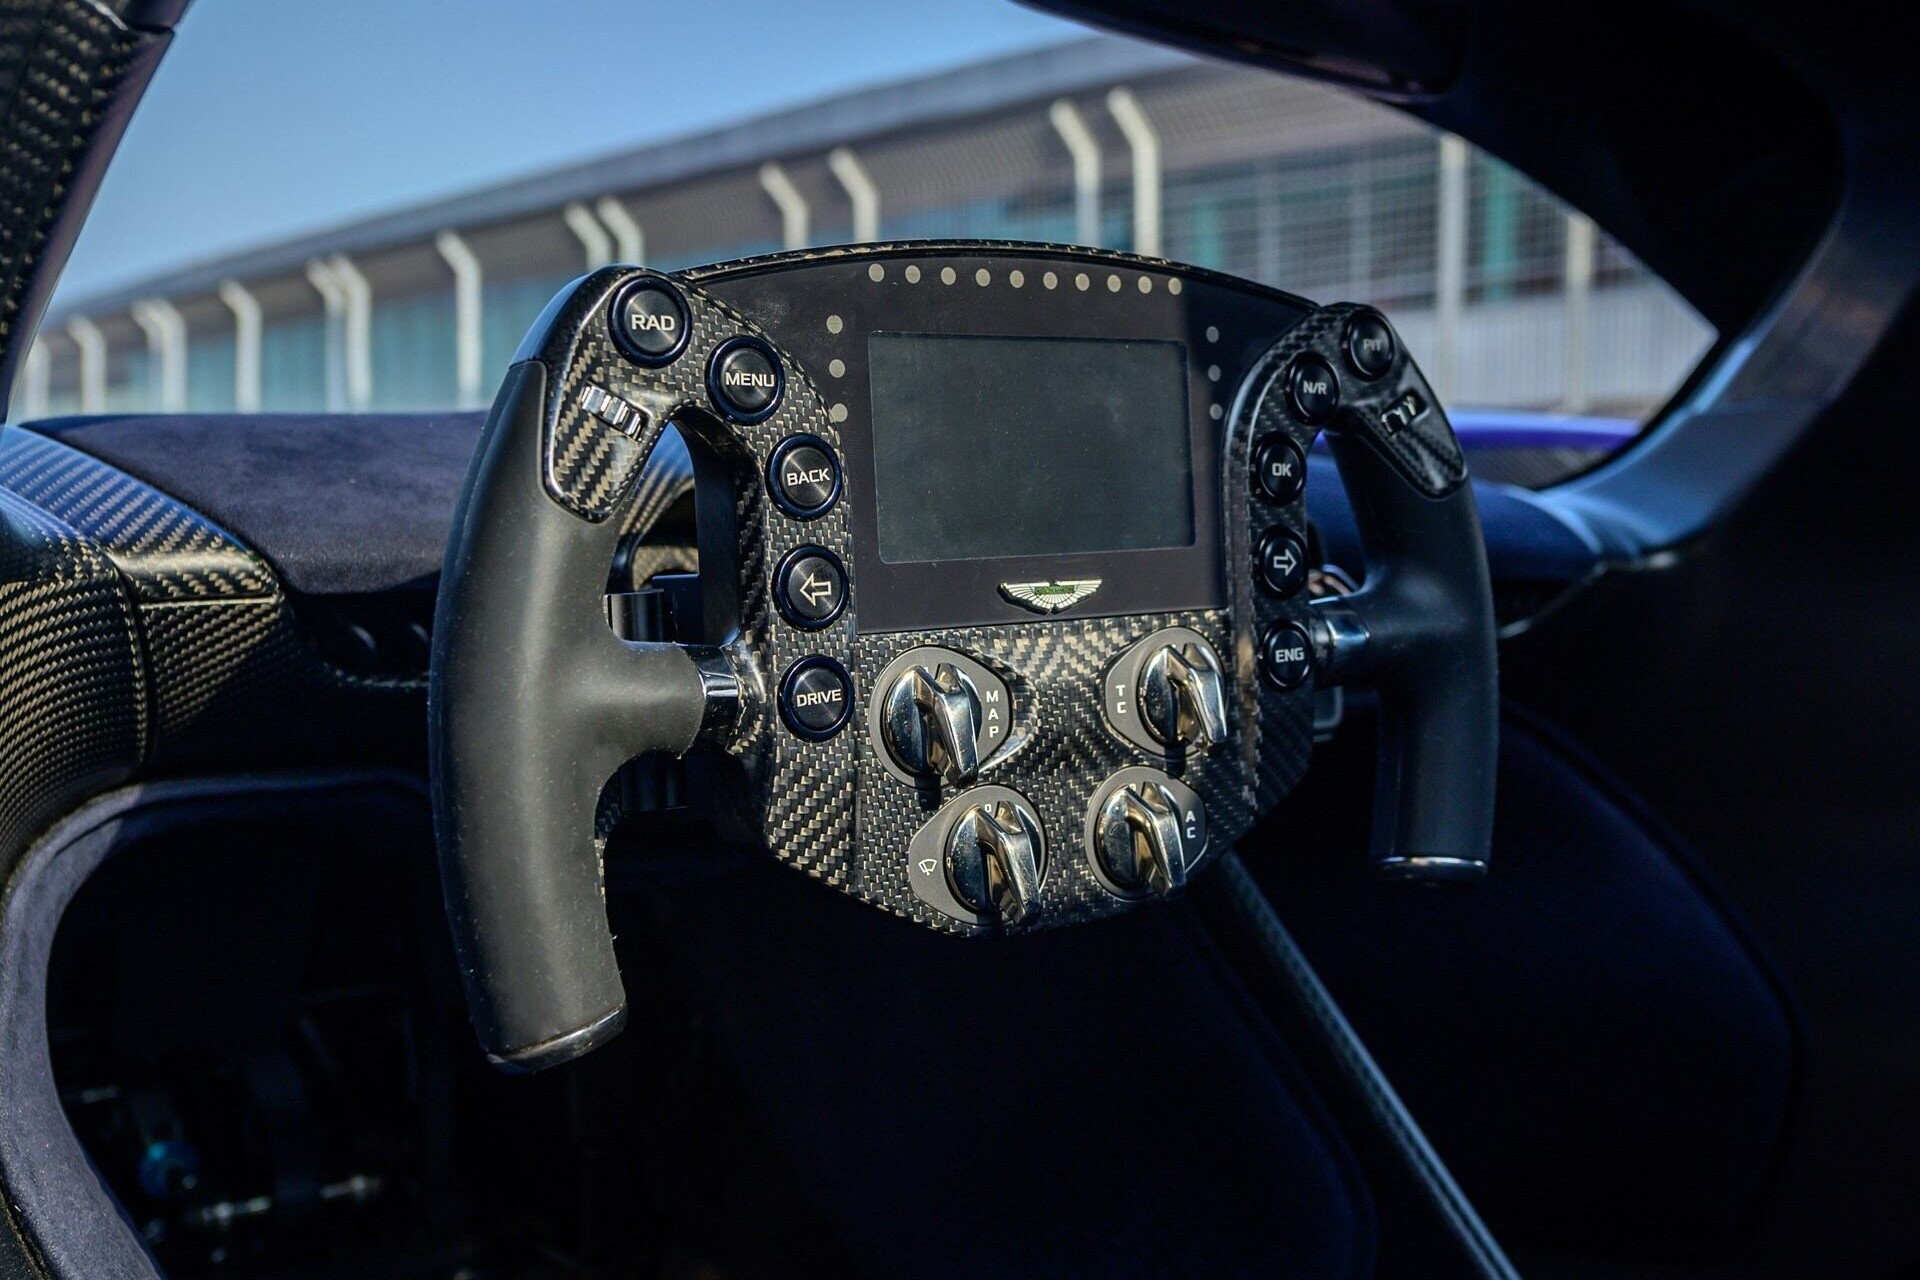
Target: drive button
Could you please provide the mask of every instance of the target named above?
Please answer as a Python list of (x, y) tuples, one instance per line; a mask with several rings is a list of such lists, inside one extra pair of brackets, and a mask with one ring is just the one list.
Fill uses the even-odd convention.
[(780, 685), (780, 712), (789, 729), (798, 736), (813, 741), (823, 740), (837, 733), (850, 716), (853, 697), (852, 682), (845, 668), (831, 658), (815, 655), (800, 660), (790, 667)]
[(810, 631), (830, 624), (845, 608), (847, 585), (844, 567), (834, 554), (818, 546), (802, 546), (787, 554), (776, 571), (774, 582), (776, 601), (784, 617), (795, 626)]

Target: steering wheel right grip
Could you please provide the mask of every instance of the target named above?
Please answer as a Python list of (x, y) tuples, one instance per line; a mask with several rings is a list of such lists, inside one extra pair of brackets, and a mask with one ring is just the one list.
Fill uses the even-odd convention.
[[(1314, 655), (1313, 680), (1321, 687), (1358, 684), (1377, 691), (1380, 715), (1369, 864), (1377, 878), (1421, 882), (1473, 881), (1486, 875), (1491, 842), (1498, 732), (1497, 632), (1483, 538), (1463, 450), (1429, 384), (1379, 313), (1352, 303), (1324, 306), (1279, 339), (1247, 381), (1236, 416), (1251, 419), (1250, 442), (1311, 425), (1325, 430), (1361, 535), (1367, 577), (1360, 592), (1316, 600), (1305, 628)], [(1360, 376), (1355, 336), (1363, 331), (1384, 337), (1392, 358), (1370, 376)], [(1317, 369), (1334, 380), (1332, 396), (1301, 387), (1303, 369)], [(1250, 589), (1238, 601), (1265, 626), (1271, 606)]]
[(708, 730), (725, 727), (734, 705), (730, 667), (717, 649), (619, 640), (602, 613), (602, 597), (622, 526), (616, 519), (588, 520), (560, 507), (542, 481), (550, 376), (543, 362), (528, 359), (512, 366), (490, 414), (456, 516), (437, 604), (429, 697), (431, 769), (446, 900), (477, 1033), (490, 1059), (505, 1070), (530, 1071), (578, 1056), (620, 1032), (626, 1003), (606, 919), (595, 827), (598, 800), (608, 778), (627, 760), (651, 752), (683, 755)]

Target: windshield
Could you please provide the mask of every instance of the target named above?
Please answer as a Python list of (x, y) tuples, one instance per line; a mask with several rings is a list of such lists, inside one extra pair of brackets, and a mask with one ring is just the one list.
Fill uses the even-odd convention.
[(459, 32), (361, 0), (325, 8), (205, 0), (192, 11), (125, 144), (29, 361), (22, 417), (94, 412), (435, 410), (483, 405), (527, 326), (558, 287), (591, 266), (622, 259), (670, 269), (729, 257), (858, 240), (957, 237), (1085, 243), (1197, 263), (1325, 301), (1369, 301), (1388, 313), (1450, 407), (1478, 475), (1537, 486), (1584, 467), (1630, 438), (1691, 372), (1715, 336), (1697, 314), (1602, 231), (1496, 159), (1393, 110), (1322, 84), (1195, 59), (993, 2), (893, 8), (851, 0), (819, 8), (752, 3), (659, 18), (649, 44), (726, 49), (724, 59), (665, 57), (610, 75), (589, 32), (636, 32), (634, 9), (582, 0), (553, 7), (555, 21), (529, 28), (516, 7), (477, 4)]

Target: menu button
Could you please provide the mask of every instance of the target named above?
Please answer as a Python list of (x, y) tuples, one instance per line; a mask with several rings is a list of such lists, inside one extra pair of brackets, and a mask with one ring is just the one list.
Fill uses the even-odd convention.
[(709, 392), (717, 405), (730, 418), (739, 422), (758, 422), (769, 416), (777, 405), (784, 385), (779, 358), (770, 346), (757, 338), (736, 337), (722, 344), (715, 352), (709, 364), (708, 375)]

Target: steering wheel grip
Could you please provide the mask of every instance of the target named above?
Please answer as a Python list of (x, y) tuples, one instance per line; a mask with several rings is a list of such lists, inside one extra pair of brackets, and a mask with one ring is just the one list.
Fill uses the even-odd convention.
[[(1367, 564), (1366, 586), (1357, 594), (1318, 601), (1315, 608), (1316, 656), (1321, 682), (1370, 684), (1379, 695), (1380, 718), (1370, 865), (1383, 878), (1437, 881), (1478, 879), (1487, 871), (1492, 834), (1499, 719), (1497, 636), (1488, 566), (1475, 498), (1458, 441), (1422, 375), (1406, 360), (1398, 376), (1347, 407), (1329, 427), (1329, 442), (1353, 506)], [(1395, 411), (1421, 405), (1419, 417), (1400, 427)]]
[(449, 542), (437, 604), (428, 702), (433, 798), (445, 896), (476, 1032), (491, 1061), (507, 1070), (532, 1071), (584, 1054), (620, 1031), (626, 1003), (607, 922), (595, 820), (602, 788), (623, 762), (647, 752), (683, 753), (697, 741), (710, 708), (699, 652), (673, 644), (636, 644), (618, 639), (599, 610), (620, 529), (619, 519), (589, 520), (565, 510), (542, 486), (543, 433), (551, 376), (539, 360), (525, 360), (510, 369), (483, 430)]

